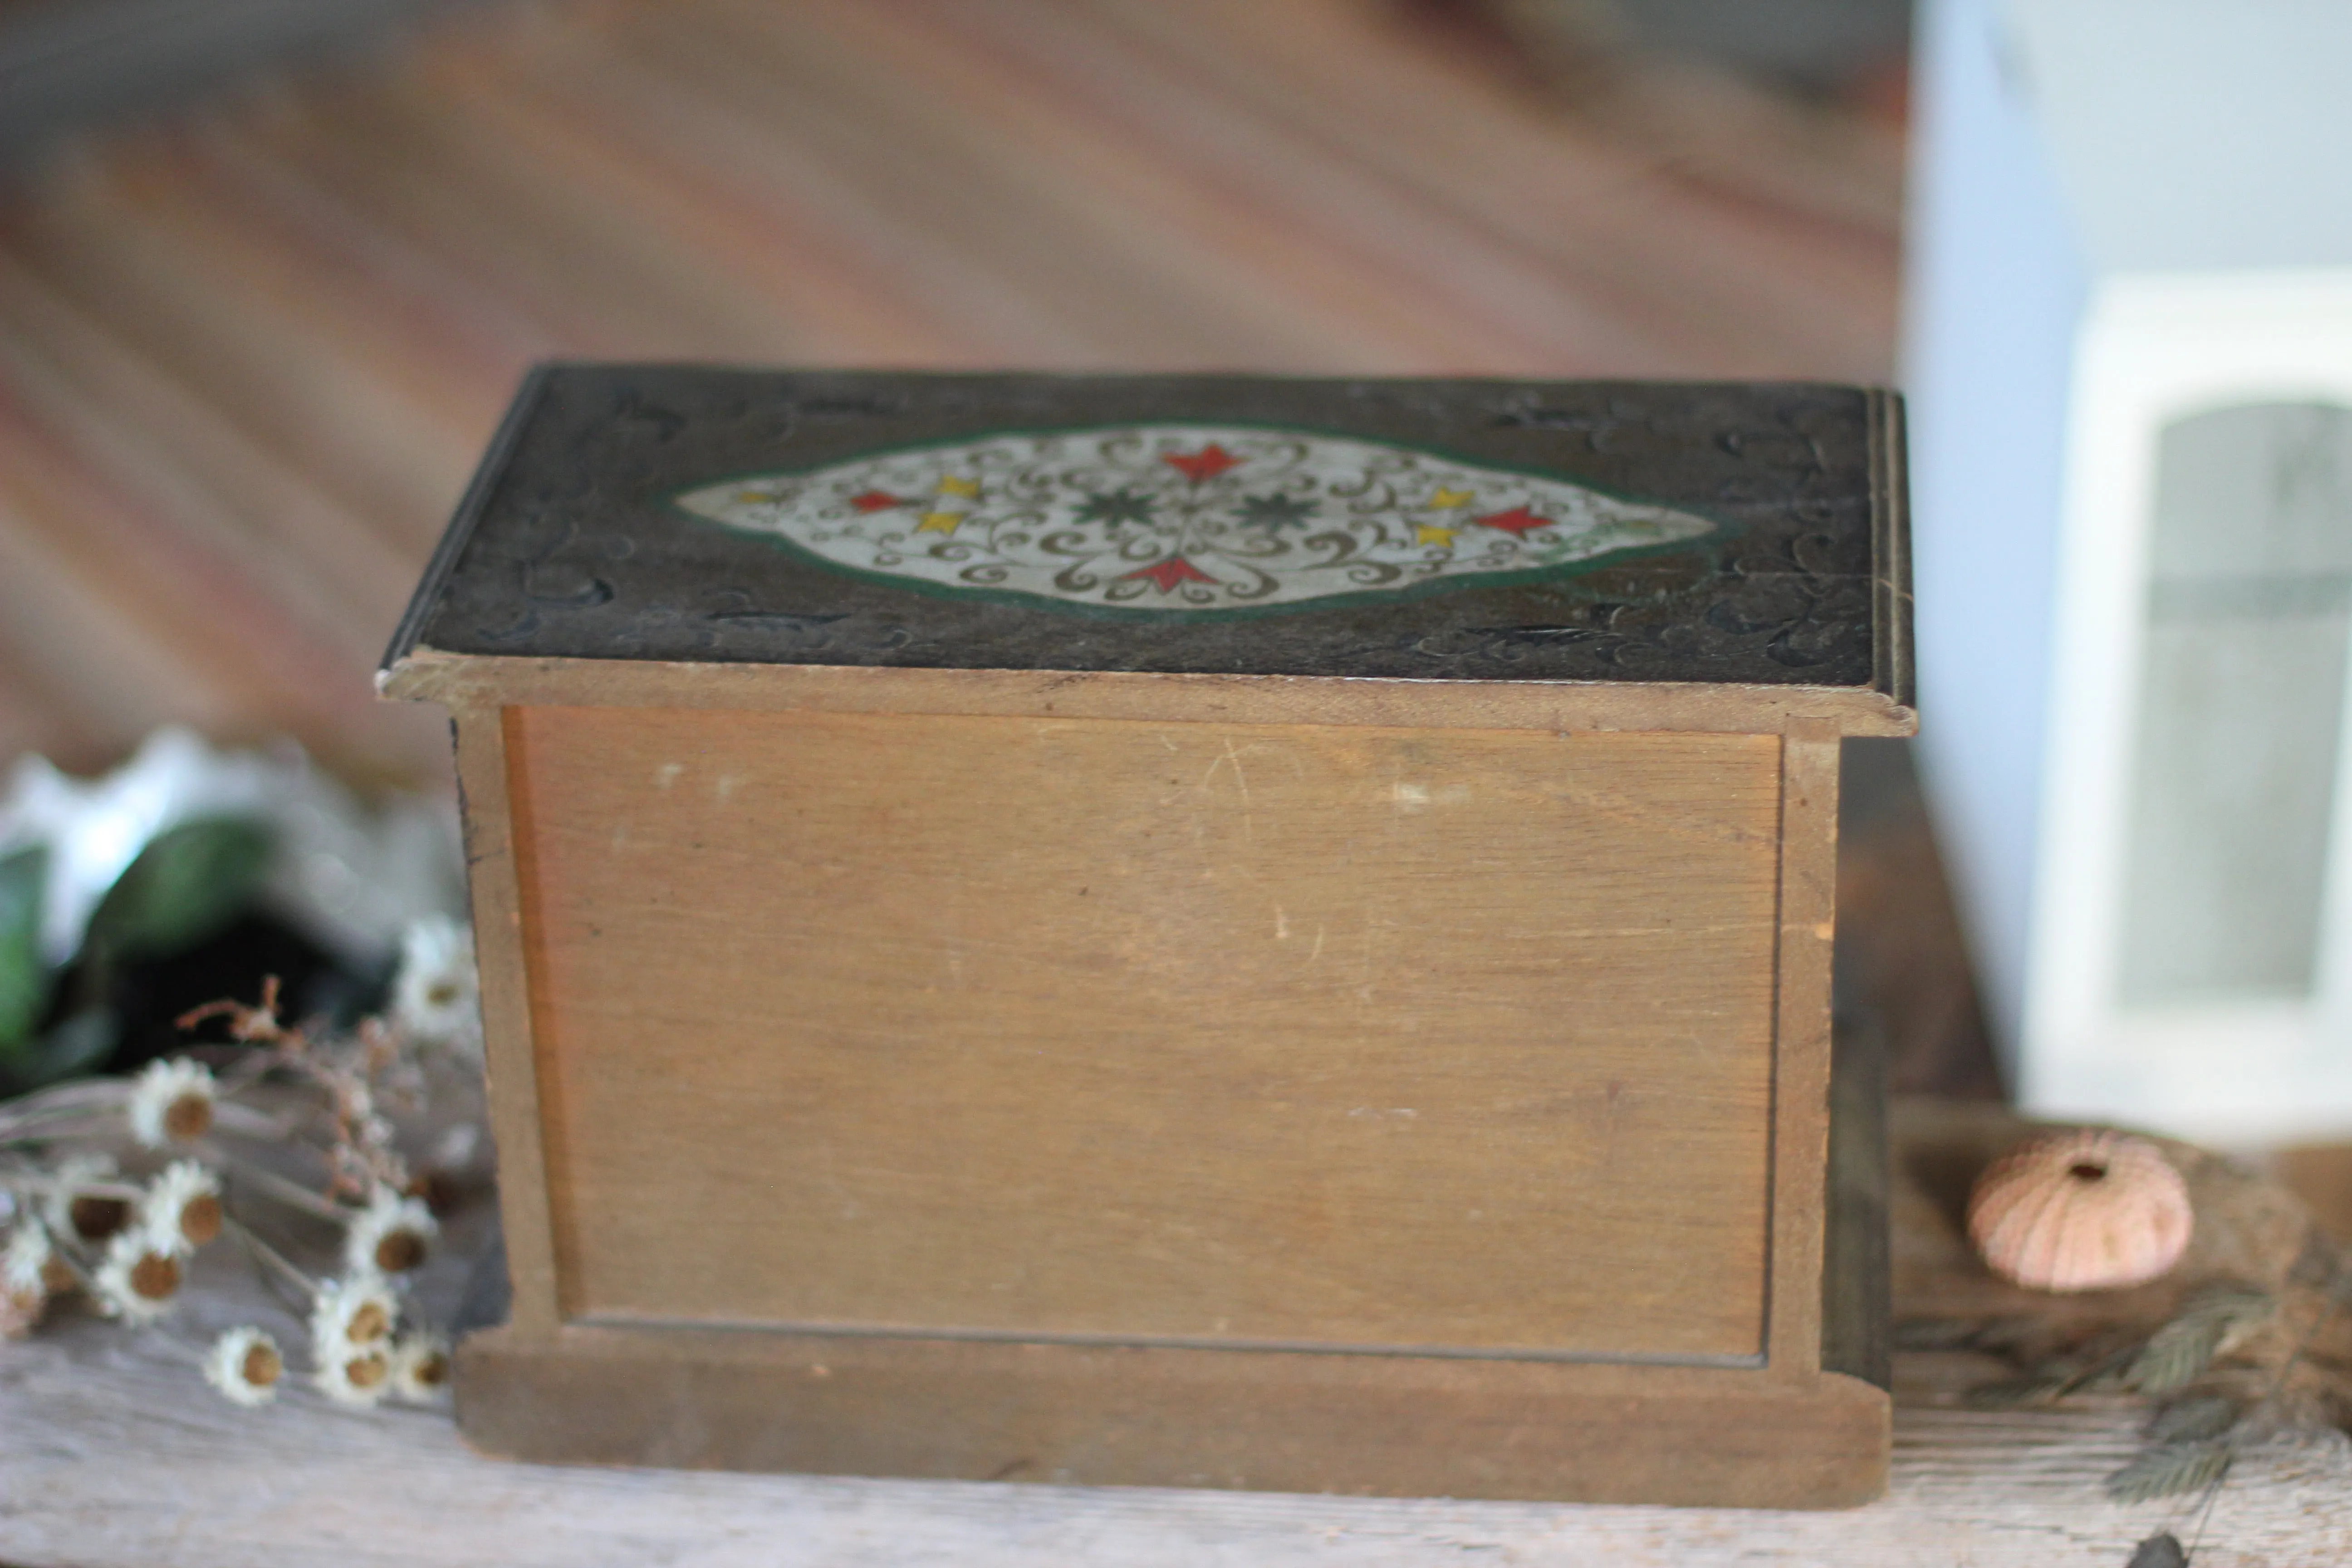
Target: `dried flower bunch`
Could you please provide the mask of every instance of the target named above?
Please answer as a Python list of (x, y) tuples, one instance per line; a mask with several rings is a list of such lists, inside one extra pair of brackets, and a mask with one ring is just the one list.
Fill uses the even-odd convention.
[[(272, 982), (257, 1005), (214, 1003), (180, 1019), (183, 1028), (222, 1018), (233, 1041), (218, 1068), (187, 1057), (152, 1062), (135, 1079), (85, 1079), (0, 1106), (0, 1215), (12, 1221), (0, 1251), (0, 1334), (29, 1334), (54, 1303), (77, 1295), (97, 1312), (132, 1326), (164, 1323), (178, 1302), (194, 1255), (226, 1236), (234, 1237), (305, 1317), (310, 1384), (335, 1403), (366, 1407), (389, 1398), (429, 1402), (447, 1384), (448, 1341), (415, 1317), (404, 1284), (431, 1254), (439, 1228), (384, 1110), (420, 1108), (430, 1067), (478, 1071), (476, 978), (469, 937), (453, 922), (436, 918), (409, 931), (389, 1018), (369, 1018), (347, 1035), (287, 1024)], [(266, 1405), (287, 1381), (290, 1359), (274, 1335), (251, 1324), (220, 1334), (201, 1356), (205, 1380), (232, 1402)], [(290, 1215), (341, 1226), (340, 1275), (314, 1279), (263, 1236), (268, 1218)]]

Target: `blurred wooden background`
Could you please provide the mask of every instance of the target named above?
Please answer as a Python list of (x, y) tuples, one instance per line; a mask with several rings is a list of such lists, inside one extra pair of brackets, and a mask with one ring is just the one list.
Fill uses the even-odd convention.
[(0, 203), (0, 762), (31, 749), (79, 770), (103, 765), (166, 718), (235, 738), (286, 731), (355, 779), (431, 782), (446, 776), (445, 731), (432, 713), (373, 701), (368, 678), (412, 584), (522, 367), (543, 356), (661, 356), (812, 363), (1886, 379), (1895, 329), (1900, 130), (1885, 110), (1785, 98), (1705, 67), (1594, 48), (1538, 5), (1404, 5), (1399, 0), (994, 0), (980, 5), (855, 0), (574, 0), (448, 11), (366, 59), (250, 75), (132, 125), (52, 147)]
[[(141, 122), (58, 142), (0, 203), (0, 763), (28, 750), (92, 771), (171, 718), (229, 739), (288, 732), (358, 782), (446, 784), (446, 729), (433, 711), (373, 700), (374, 662), (523, 367), (553, 355), (882, 365), (1889, 380), (1892, 373), (1900, 214), (1900, 57), (1788, 87), (1591, 27), (1597, 0), (564, 0), (442, 7), (362, 58), (251, 71), (156, 104)], [(1856, 765), (1839, 973), (1844, 1005), (1885, 1018), (1899, 1087), (1972, 1094), (1997, 1090), (1938, 861), (1898, 747)], [(1712, 15), (1754, 32), (1750, 0), (1728, 0)], [(1803, 0), (1819, 16), (1883, 0)], [(20, 69), (20, 93), (62, 89)], [(204, 52), (176, 37), (149, 57)]]
[[(351, 779), (446, 786), (446, 732), (430, 712), (373, 701), (369, 678), (398, 612), (523, 366), (547, 355), (660, 356), (835, 364), (1891, 379), (1896, 320), (1904, 63), (1878, 27), (1901, 0), (1649, 0), (1681, 30), (1746, 32), (1748, 61), (1781, 68), (1775, 82), (1588, 26), (1623, 0), (316, 0), (309, 10), (215, 0), (316, 39), (335, 5), (378, 19), (426, 14), (391, 37), (163, 90), (232, 45), (159, 30), (113, 89), (117, 123), (47, 142), (0, 187), (0, 766), (31, 750), (83, 772), (114, 763), (154, 723), (177, 718), (229, 739), (290, 732)], [(1838, 959), (1842, 1005), (1881, 1020), (1897, 1088), (1976, 1095), (1998, 1091), (1936, 847), (1898, 743), (1850, 752)], [(90, 91), (38, 52), (0, 78), (0, 159), (33, 101)], [(2295, 1183), (2352, 1227), (2352, 1157), (2305, 1151)], [(1867, 45), (1801, 72), (1807, 26)], [(66, 14), (75, 0), (0, 0), (0, 45), (19, 16)], [(143, 0), (180, 27), (199, 11)]]

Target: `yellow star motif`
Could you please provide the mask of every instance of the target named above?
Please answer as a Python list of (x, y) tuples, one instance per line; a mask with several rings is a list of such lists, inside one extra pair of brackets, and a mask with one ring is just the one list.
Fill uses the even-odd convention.
[(1446, 528), (1424, 524), (1417, 527), (1417, 544), (1452, 547), (1457, 531)]
[(955, 496), (976, 500), (981, 493), (981, 483), (977, 480), (950, 476), (941, 479), (939, 485), (939, 493), (943, 496)]
[(965, 514), (954, 511), (934, 510), (922, 515), (919, 521), (918, 532), (933, 531), (952, 535)]
[(1472, 489), (1456, 489), (1441, 488), (1435, 491), (1428, 504), (1434, 509), (1450, 509), (1465, 506), (1474, 499), (1475, 493)]

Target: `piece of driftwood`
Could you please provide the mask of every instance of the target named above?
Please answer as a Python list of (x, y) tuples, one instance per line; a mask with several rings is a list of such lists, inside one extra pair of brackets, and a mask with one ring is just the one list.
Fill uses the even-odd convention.
[[(2036, 1409), (1969, 1409), (1961, 1391), (2000, 1371), (1984, 1357), (1897, 1352), (1894, 1478), (1879, 1502), (1837, 1513), (1362, 1499), (1173, 1489), (999, 1485), (536, 1466), (485, 1460), (466, 1451), (445, 1414), (392, 1409), (354, 1415), (298, 1390), (259, 1413), (220, 1402), (161, 1338), (69, 1317), (28, 1342), (0, 1346), (0, 1563), (104, 1568), (306, 1568), (320, 1562), (565, 1568), (826, 1564), (1252, 1564), (1604, 1563), (1677, 1568), (1772, 1564), (1845, 1568), (2123, 1568), (2137, 1543), (2161, 1529), (2199, 1542), (2198, 1563), (2286, 1568), (2352, 1560), (2352, 1443), (2329, 1431), (2263, 1443), (2245, 1452), (2200, 1526), (2199, 1497), (2124, 1506), (2105, 1500), (2101, 1481), (2141, 1447), (2147, 1404), (2111, 1395)], [(2025, 1297), (1974, 1270), (1945, 1213), (1953, 1191), (2024, 1126), (2003, 1113), (1916, 1103), (1897, 1109), (1893, 1207), (1897, 1314), (1914, 1321), (1958, 1312), (2024, 1310), (2060, 1327), (2107, 1315), (2149, 1321), (2199, 1278), (2287, 1279), (2309, 1244), (2308, 1216), (2279, 1188), (2208, 1156), (2191, 1163), (2200, 1236), (2180, 1275), (2126, 1299)], [(266, 1310), (251, 1276), (229, 1258), (205, 1254), (177, 1330), (186, 1339)], [(423, 1288), (443, 1311), (457, 1291), (468, 1235), (461, 1224)]]

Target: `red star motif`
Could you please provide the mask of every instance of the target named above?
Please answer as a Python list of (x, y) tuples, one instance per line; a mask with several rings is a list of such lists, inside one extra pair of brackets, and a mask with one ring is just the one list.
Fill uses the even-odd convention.
[(1197, 452), (1189, 454), (1174, 453), (1163, 454), (1162, 460), (1195, 482), (1213, 478), (1239, 465), (1240, 461), (1218, 444), (1213, 443)]
[(1551, 525), (1552, 520), (1533, 513), (1522, 503), (1509, 510), (1478, 517), (1475, 521), (1478, 524), (1520, 535), (1530, 530)]
[(879, 490), (868, 490), (852, 498), (849, 502), (855, 510), (864, 514), (909, 504), (902, 499)]
[(1162, 595), (1169, 593), (1181, 583), (1189, 581), (1213, 584), (1215, 580), (1199, 570), (1182, 557), (1173, 556), (1150, 566), (1124, 574), (1121, 580), (1144, 579), (1152, 582)]

